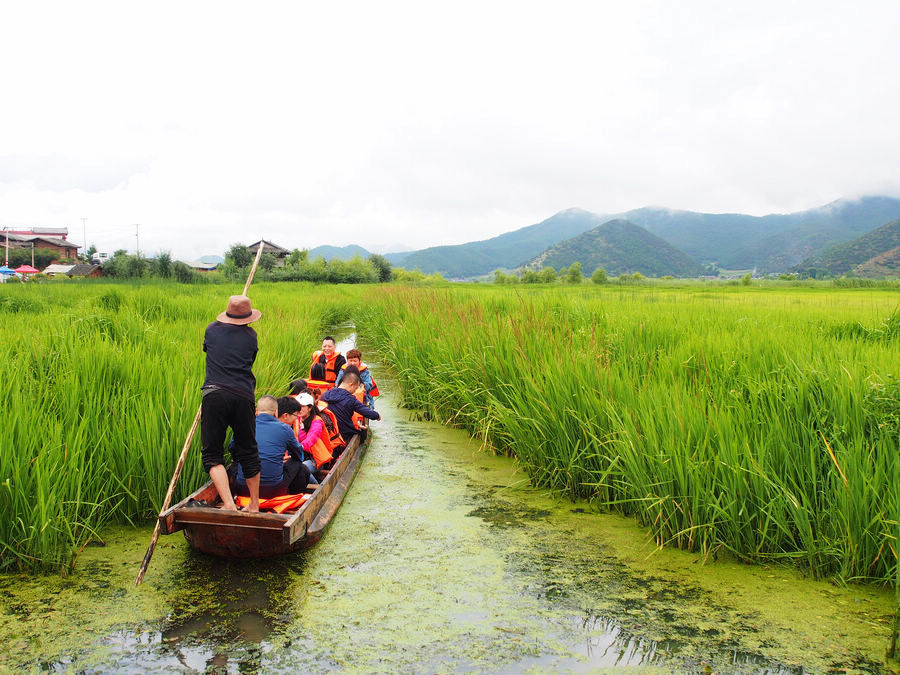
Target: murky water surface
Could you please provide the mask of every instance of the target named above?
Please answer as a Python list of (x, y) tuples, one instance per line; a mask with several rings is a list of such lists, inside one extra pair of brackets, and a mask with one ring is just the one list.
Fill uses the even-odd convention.
[(876, 672), (892, 667), (882, 662), (889, 631), (891, 596), (866, 587), (845, 589), (806, 580), (792, 572), (720, 561), (704, 564), (693, 554), (654, 548), (633, 522), (533, 490), (511, 460), (487, 456), (461, 432), (413, 419), (415, 414), (397, 408), (391, 385), (382, 375), (381, 422), (373, 424), (376, 436), (342, 509), (321, 542), (312, 551), (268, 562), (227, 562), (191, 552), (181, 534), (162, 538), (143, 587), (131, 585), (152, 530), (119, 529), (105, 533), (105, 546), (88, 546), (70, 578), (0, 576), (0, 669), (103, 672), (288, 672), (333, 670), (435, 672), (594, 671), (632, 666), (649, 670), (796, 673), (841, 669)]

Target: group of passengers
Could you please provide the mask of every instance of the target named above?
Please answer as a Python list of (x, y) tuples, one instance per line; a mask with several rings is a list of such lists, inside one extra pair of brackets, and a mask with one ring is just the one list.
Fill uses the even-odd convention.
[[(222, 509), (237, 510), (232, 494), (249, 497), (248, 512), (259, 511), (259, 500), (304, 492), (308, 485), (314, 485), (331, 467), (355, 435), (364, 441), (367, 428), (364, 420), (379, 420), (380, 416), (373, 408), (378, 389), (358, 349), (350, 349), (345, 357), (338, 351), (331, 335), (324, 338), (321, 349), (313, 352), (308, 378), (291, 381), (289, 394), (278, 398), (266, 394), (257, 401), (254, 416), (253, 403), (255, 383), (252, 367), (258, 350), (256, 332), (248, 325), (262, 316), (246, 296), (231, 296), (226, 310), (206, 330), (203, 346), (206, 356), (206, 378), (202, 389), (201, 428), (203, 466), (208, 472), (222, 501)], [(234, 463), (227, 471), (224, 466), (223, 444), (228, 426), (233, 430), (233, 439), (229, 447)]]

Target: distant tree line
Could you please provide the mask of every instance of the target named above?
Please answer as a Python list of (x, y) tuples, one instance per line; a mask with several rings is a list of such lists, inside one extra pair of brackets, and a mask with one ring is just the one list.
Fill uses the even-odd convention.
[[(75, 260), (65, 259), (59, 259), (59, 253), (54, 250), (46, 248), (36, 248), (33, 252), (33, 266), (40, 270), (45, 268), (56, 260), (61, 264), (74, 264)], [(32, 249), (21, 247), (9, 247), (8, 261), (9, 267), (14, 269), (23, 265), (32, 265)], [(5, 246), (0, 252), (5, 256)]]
[(148, 278), (173, 279), (182, 283), (194, 283), (200, 279), (200, 275), (184, 263), (180, 261), (173, 261), (171, 253), (167, 251), (162, 251), (154, 258), (150, 259), (135, 255), (129, 255), (123, 248), (116, 251), (102, 266), (102, 276), (111, 278), (128, 279)]
[[(563, 266), (558, 272), (551, 266), (545, 266), (539, 270), (525, 269), (518, 275), (514, 273), (507, 274), (500, 270), (496, 270), (494, 274), (494, 283), (507, 284), (523, 283), (528, 284), (545, 284), (558, 282), (577, 285), (585, 281), (581, 263), (577, 261), (567, 268)], [(591, 276), (590, 280), (596, 284), (603, 284), (608, 282), (607, 273), (602, 267), (598, 267)], [(621, 275), (620, 280), (632, 280), (643, 277), (639, 272), (634, 275)]]
[[(270, 281), (306, 281), (316, 283), (374, 283), (391, 281), (395, 274), (390, 263), (384, 256), (373, 254), (364, 260), (358, 255), (349, 260), (334, 259), (328, 262), (321, 255), (309, 260), (308, 251), (295, 248), (284, 260), (282, 265), (278, 267), (278, 259), (270, 253), (263, 253), (260, 257), (258, 273), (262, 279)], [(254, 255), (247, 246), (236, 244), (230, 248), (220, 269), (226, 279), (244, 279), (253, 262)]]

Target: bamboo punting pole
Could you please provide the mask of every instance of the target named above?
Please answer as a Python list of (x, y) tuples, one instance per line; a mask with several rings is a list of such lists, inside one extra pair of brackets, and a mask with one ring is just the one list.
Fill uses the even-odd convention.
[[(168, 509), (187, 456), (187, 454), (200, 421), (202, 406), (199, 406), (184, 444), (169, 485), (160, 513)], [(148, 567), (160, 534), (160, 524), (158, 518), (151, 541), (135, 581), (135, 586), (140, 585)], [(256, 257), (250, 271), (243, 290), (243, 295), (247, 295), (264, 248), (264, 240), (261, 240)]]

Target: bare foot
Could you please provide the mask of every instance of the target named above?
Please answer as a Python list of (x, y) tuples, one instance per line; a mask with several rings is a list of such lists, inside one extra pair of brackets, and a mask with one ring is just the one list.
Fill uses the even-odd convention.
[(223, 510), (230, 511), (238, 511), (240, 510), (233, 502), (229, 505), (227, 505), (223, 503), (219, 508)]

